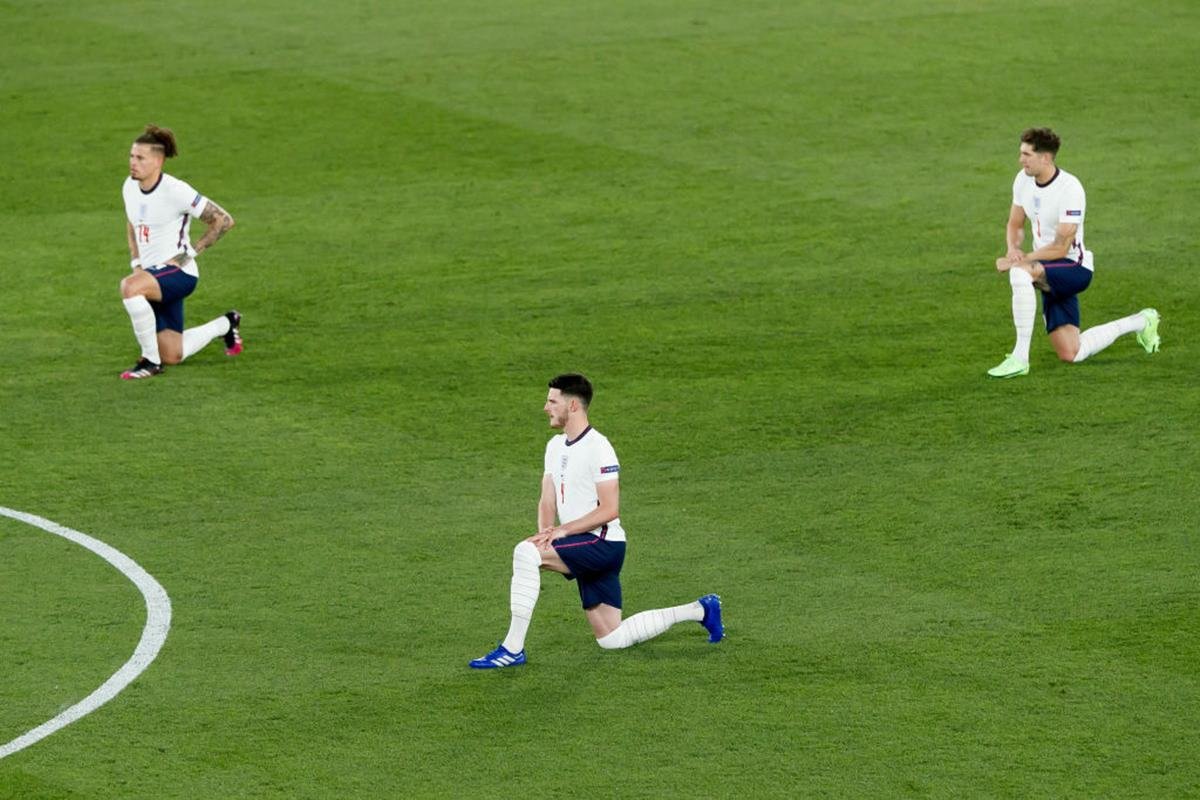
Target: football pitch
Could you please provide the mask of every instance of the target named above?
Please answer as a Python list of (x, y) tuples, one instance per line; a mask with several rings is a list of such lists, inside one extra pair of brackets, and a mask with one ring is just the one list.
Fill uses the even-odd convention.
[[(758, 2), (696, 0), (176, 3), (0, 1), (0, 503), (106, 542), (145, 569), (170, 595), (172, 625), (158, 658), (108, 704), (0, 762), (0, 798), (724, 798), (1200, 797), (1200, 545), (1198, 538), (1200, 291), (1196, 278), (1200, 6), (1190, 0)], [(512, 545), (533, 532), (546, 438), (545, 381), (564, 371), (584, 371), (597, 387), (590, 417), (620, 454), (626, 614), (721, 594), (728, 638), (713, 646), (691, 622), (624, 652), (597, 648), (571, 583), (545, 574), (522, 668), (477, 673), (465, 665), (505, 634)], [(86, 548), (0, 515), (0, 747), (81, 701), (131, 658), (148, 608), (137, 586)], [(985, 375), (1013, 346), (1009, 286), (991, 265), (1002, 254), (1020, 131), (1041, 124), (1063, 135), (1058, 163), (1084, 181), (1096, 278), (1082, 298), (1084, 328), (1154, 306), (1162, 313), (1162, 352), (1148, 356), (1129, 335), (1079, 366), (1059, 363), (1038, 323), (1028, 377), (996, 382)], [(128, 264), (120, 191), (131, 141), (150, 121), (176, 130), (181, 154), (165, 167), (229, 210), (238, 225), (201, 259), (202, 280), (187, 306), (189, 326), (239, 308), (246, 352), (227, 359), (217, 343), (151, 381), (117, 379), (139, 356), (117, 288)]]

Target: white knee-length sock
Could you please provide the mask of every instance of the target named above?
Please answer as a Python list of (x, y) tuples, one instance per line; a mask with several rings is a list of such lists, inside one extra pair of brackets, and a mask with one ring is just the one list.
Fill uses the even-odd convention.
[(522, 540), (513, 550), (513, 572), (510, 589), (510, 601), (511, 619), (509, 631), (502, 644), (511, 653), (519, 653), (524, 647), (524, 643), (531, 619), (540, 591), (540, 574), (541, 556), (535, 544)]
[(623, 621), (614, 631), (596, 640), (603, 649), (622, 649), (654, 637), (664, 632), (678, 622), (685, 621), (701, 622), (704, 617), (704, 609), (698, 601), (670, 608), (644, 611), (633, 615)]
[(202, 325), (188, 329), (183, 332), (183, 349), (182, 358), (186, 359), (203, 348), (216, 337), (225, 335), (230, 330), (230, 320), (223, 315)]
[(1009, 270), (1010, 284), (1012, 288), (1012, 313), (1016, 335), (1016, 340), (1013, 348), (1012, 355), (1025, 363), (1029, 361), (1029, 353), (1037, 306), (1036, 296), (1031, 275), (1023, 269), (1014, 267)]
[(149, 302), (144, 296), (139, 295), (134, 297), (123, 299), (123, 303), (131, 320), (135, 336), (141, 348), (142, 356), (156, 364), (162, 364), (159, 352), (154, 312)]
[(1120, 336), (1142, 330), (1147, 320), (1141, 312), (1133, 315), (1090, 328), (1080, 335), (1080, 346), (1073, 362), (1078, 363), (1108, 347)]

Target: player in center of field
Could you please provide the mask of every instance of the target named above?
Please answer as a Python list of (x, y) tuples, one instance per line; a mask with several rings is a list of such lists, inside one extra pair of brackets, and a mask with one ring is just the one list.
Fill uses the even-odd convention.
[(551, 438), (546, 448), (541, 493), (537, 510), (538, 532), (514, 547), (510, 597), (511, 625), (505, 638), (495, 650), (468, 663), (474, 669), (492, 669), (526, 664), (525, 639), (540, 590), (540, 569), (556, 572), (576, 581), (584, 610), (600, 648), (623, 649), (661, 634), (678, 622), (695, 621), (707, 630), (710, 642), (719, 642), (724, 634), (719, 596), (711, 593), (682, 606), (644, 611), (622, 620), (622, 597), (619, 577), (626, 549), (626, 537), (619, 518), (618, 460), (609, 440), (589, 425), (588, 408), (594, 392), (589, 381), (580, 374), (564, 374), (551, 379), (544, 408), (552, 427), (564, 432)]

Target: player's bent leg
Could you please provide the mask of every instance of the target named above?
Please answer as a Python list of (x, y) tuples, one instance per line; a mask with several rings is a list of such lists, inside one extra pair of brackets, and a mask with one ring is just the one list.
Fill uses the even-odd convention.
[[(698, 601), (675, 607), (640, 612), (629, 617), (609, 633), (597, 637), (597, 644), (604, 649), (622, 649), (658, 636), (680, 621), (692, 621), (701, 623), (709, 633), (710, 642), (720, 641), (724, 631), (721, 616), (720, 599), (715, 595), (706, 595)], [(593, 617), (589, 608), (589, 621)], [(593, 622), (594, 630), (598, 626)]]
[(1149, 353), (1157, 351), (1160, 341), (1157, 331), (1159, 316), (1155, 309), (1144, 309), (1136, 314), (1090, 328), (1082, 333), (1079, 338), (1079, 349), (1073, 360), (1077, 363), (1105, 349), (1112, 344), (1121, 336), (1131, 333), (1136, 333), (1139, 344)]
[(497, 648), (484, 656), (470, 661), (469, 666), (475, 669), (493, 669), (525, 665), (524, 643), (529, 627), (533, 611), (540, 593), (540, 569), (542, 558), (537, 547), (526, 539), (515, 546), (513, 552), (513, 569), (510, 587), (510, 606), (511, 618), (509, 632)]
[(128, 380), (148, 378), (162, 373), (162, 359), (159, 349), (157, 330), (157, 317), (150, 303), (162, 300), (161, 287), (154, 276), (139, 268), (123, 279), (120, 284), (123, 305), (129, 315), (135, 336), (141, 349), (141, 357), (134, 367), (121, 373), (121, 378)]
[[(202, 325), (182, 331), (180, 352), (182, 360), (188, 358), (205, 347), (212, 341), (219, 337), (226, 337), (232, 330), (232, 320), (227, 313)], [(239, 338), (237, 352), (241, 351), (240, 340)]]
[(535, 545), (527, 541), (522, 541), (513, 548), (512, 575), (510, 586), (510, 606), (511, 618), (509, 630), (502, 644), (512, 654), (523, 652), (525, 639), (531, 622), (532, 614), (540, 593), (540, 578), (539, 570), (542, 560), (542, 556)]
[(1012, 316), (1015, 332), (1015, 340), (1012, 352), (998, 365), (987, 372), (991, 377), (1009, 378), (1027, 374), (1029, 370), (1029, 353), (1037, 307), (1037, 303), (1032, 274), (1025, 267), (1013, 267), (1008, 271), (1012, 294)]
[(141, 349), (141, 358), (135, 367), (123, 373), (122, 377), (128, 379), (133, 378), (148, 377), (161, 372), (161, 357), (159, 351), (155, 311), (144, 295), (135, 295), (122, 300), (130, 319), (135, 337)]

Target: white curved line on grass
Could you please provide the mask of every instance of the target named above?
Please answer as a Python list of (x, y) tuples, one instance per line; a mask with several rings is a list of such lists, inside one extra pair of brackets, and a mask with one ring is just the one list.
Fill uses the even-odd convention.
[(40, 517), (0, 506), (0, 515), (25, 523), (77, 543), (101, 557), (134, 583), (145, 599), (147, 617), (141, 638), (131, 658), (99, 688), (52, 719), (5, 744), (0, 746), (0, 760), (29, 746), (85, 716), (113, 698), (145, 670), (156, 657), (167, 637), (171, 619), (171, 602), (164, 588), (138, 564), (116, 549), (92, 537)]

